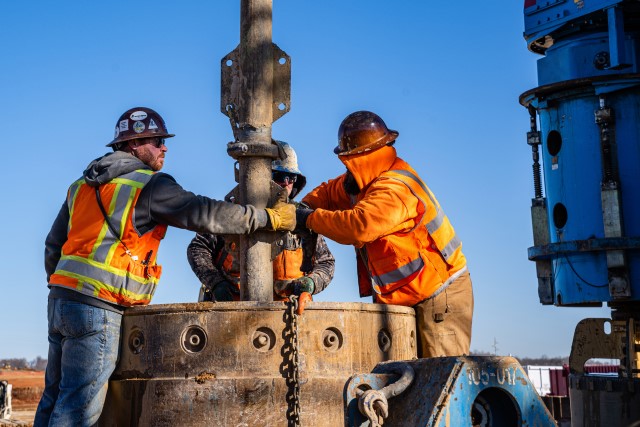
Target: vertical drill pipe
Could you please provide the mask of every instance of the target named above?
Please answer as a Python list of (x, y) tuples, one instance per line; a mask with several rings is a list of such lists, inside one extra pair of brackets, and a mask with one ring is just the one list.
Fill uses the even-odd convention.
[[(244, 108), (238, 112), (242, 130), (239, 134), (239, 142), (263, 144), (271, 144), (273, 66), (272, 29), (272, 0), (241, 0), (240, 47), (240, 68), (244, 82), (240, 94), (241, 99), (245, 99)], [(241, 236), (240, 249), (241, 299), (247, 301), (273, 301), (273, 278), (271, 258), (271, 246), (263, 231), (247, 236)], [(264, 157), (244, 157), (239, 160), (239, 184), (240, 202), (262, 208), (267, 207), (270, 193), (271, 167), (271, 159)]]

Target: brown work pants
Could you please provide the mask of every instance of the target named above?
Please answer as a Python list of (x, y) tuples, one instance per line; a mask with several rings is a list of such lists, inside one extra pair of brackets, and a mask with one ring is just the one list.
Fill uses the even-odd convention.
[(415, 305), (418, 342), (418, 358), (449, 356), (455, 356), (469, 354), (471, 335), (473, 308), (474, 304), (472, 286), (470, 275), (468, 270), (436, 296), (425, 300)]

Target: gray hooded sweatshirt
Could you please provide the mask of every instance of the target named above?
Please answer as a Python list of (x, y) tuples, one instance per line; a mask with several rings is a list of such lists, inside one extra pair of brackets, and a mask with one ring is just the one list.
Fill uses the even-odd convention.
[[(252, 232), (268, 224), (268, 218), (265, 210), (250, 205), (244, 206), (216, 200), (187, 191), (178, 184), (173, 177), (165, 173), (156, 173), (143, 188), (134, 209), (132, 223), (140, 236), (153, 229), (158, 223), (202, 233), (221, 234), (244, 234)], [(88, 185), (97, 187), (127, 173), (137, 170), (151, 168), (132, 155), (121, 151), (117, 151), (105, 155), (92, 161), (83, 173), (83, 177)], [(45, 241), (45, 268), (48, 282), (50, 277), (54, 272), (61, 255), (61, 249), (67, 238), (67, 229), (70, 217), (66, 198)], [(80, 293), (58, 287), (52, 287), (53, 297), (74, 297)], [(82, 302), (92, 302), (81, 297)], [(100, 302), (94, 305), (104, 306)]]

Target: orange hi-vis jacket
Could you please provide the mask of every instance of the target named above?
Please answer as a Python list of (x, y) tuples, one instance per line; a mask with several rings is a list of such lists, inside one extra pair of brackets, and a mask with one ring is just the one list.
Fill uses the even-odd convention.
[(361, 190), (357, 196), (349, 196), (343, 187), (346, 174), (322, 184), (306, 196), (302, 201), (316, 210), (308, 217), (307, 226), (316, 232), (343, 244), (353, 244), (358, 252), (358, 279), (361, 296), (370, 296), (375, 291), (375, 302), (411, 306), (438, 293), (466, 271), (466, 260), (461, 248), (461, 242), (432, 192), (406, 162), (397, 157), (394, 146), (386, 146), (374, 151), (340, 158), (352, 174)]
[(111, 225), (118, 236), (114, 235), (99, 207), (95, 187), (88, 186), (84, 179), (79, 179), (70, 186), (67, 196), (67, 203), (70, 214), (67, 239), (62, 248), (62, 254), (54, 272), (49, 279), (49, 285), (66, 287), (86, 295), (123, 306), (146, 305), (151, 301), (161, 275), (161, 266), (156, 264), (156, 257), (159, 245), (166, 232), (167, 225), (158, 225), (143, 235), (139, 235), (134, 227), (132, 217), (137, 200), (143, 187), (151, 178), (153, 171), (142, 169), (120, 176), (99, 187), (100, 197)]

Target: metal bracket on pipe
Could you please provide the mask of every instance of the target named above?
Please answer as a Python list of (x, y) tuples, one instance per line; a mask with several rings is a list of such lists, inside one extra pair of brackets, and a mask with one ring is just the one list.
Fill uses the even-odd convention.
[[(239, 46), (221, 59), (221, 101), (220, 108), (222, 113), (230, 117), (234, 130), (243, 128), (248, 123), (241, 123), (237, 117), (233, 118), (229, 113), (246, 110), (246, 105), (249, 101), (240, 97), (242, 85), (246, 84), (246, 79), (240, 68), (240, 48)], [(273, 57), (272, 108), (272, 123), (288, 112), (291, 106), (290, 98), (291, 76), (291, 58), (275, 44), (272, 43)]]

